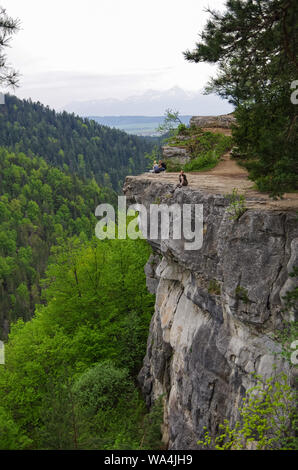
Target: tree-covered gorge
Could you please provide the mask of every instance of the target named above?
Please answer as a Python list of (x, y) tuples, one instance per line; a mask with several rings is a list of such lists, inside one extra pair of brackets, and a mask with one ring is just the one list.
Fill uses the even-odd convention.
[(13, 153), (4, 148), (0, 148), (0, 339), (6, 338), (10, 323), (20, 317), (26, 320), (30, 319), (33, 313), (35, 304), (40, 302), (40, 280), (44, 273), (47, 264), (51, 246), (61, 242), (68, 237), (76, 234), (89, 239), (94, 232), (96, 221), (94, 214), (96, 206), (102, 202), (115, 202), (115, 194), (111, 189), (99, 187), (95, 180), (82, 180), (75, 176), (48, 165), (41, 157), (28, 157), (22, 153)]
[(6, 348), (6, 362), (0, 368), (0, 449), (124, 449), (157, 448), (160, 443), (161, 408), (156, 408), (148, 415), (136, 384), (136, 377), (145, 353), (148, 330), (155, 298), (146, 290), (144, 268), (150, 249), (144, 240), (99, 240), (95, 238), (88, 242), (74, 236), (62, 245), (53, 249), (52, 257), (43, 282), (45, 304), (37, 306), (34, 318), (26, 322), (20, 319), (12, 328)]
[(151, 152), (155, 143), (154, 139), (140, 137), (129, 135), (124, 132), (101, 125), (94, 121), (65, 112), (59, 113), (40, 103), (29, 100), (21, 100), (14, 96), (6, 95), (5, 104), (0, 110), (0, 143), (14, 151), (22, 151), (29, 156), (34, 155), (42, 156), (49, 164), (65, 170), (82, 178), (90, 178), (94, 177), (98, 184), (107, 186), (111, 184), (115, 191), (120, 192), (126, 175), (142, 173), (147, 167), (148, 163), (145, 157), (146, 152)]
[(96, 223), (95, 208), (102, 203), (117, 204), (117, 192), (126, 174), (142, 171), (148, 165), (144, 154), (153, 148), (147, 141), (66, 113), (56, 113), (39, 104), (7, 96), (5, 105), (0, 111), (0, 188), (0, 340), (5, 341), (5, 364), (0, 364), (0, 449), (147, 449), (160, 447), (161, 403), (148, 413), (137, 385), (137, 377), (146, 348), (148, 330), (155, 298), (146, 289), (144, 269), (150, 250), (144, 240), (99, 240), (94, 237)]

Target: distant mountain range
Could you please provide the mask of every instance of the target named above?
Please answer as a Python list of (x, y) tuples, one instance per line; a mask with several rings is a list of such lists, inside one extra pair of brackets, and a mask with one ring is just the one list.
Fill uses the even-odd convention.
[(164, 115), (165, 110), (170, 108), (178, 111), (183, 115), (214, 115), (225, 114), (233, 111), (232, 105), (215, 95), (204, 95), (199, 92), (189, 92), (177, 87), (164, 91), (149, 90), (140, 95), (131, 96), (122, 100), (113, 98), (102, 99), (87, 101), (75, 101), (70, 103), (63, 107), (64, 110), (86, 117), (91, 116), (130, 116), (150, 116), (152, 117)]
[[(128, 133), (140, 136), (156, 136), (161, 134), (156, 132), (157, 127), (164, 121), (164, 116), (88, 116), (88, 118), (96, 121), (97, 123), (124, 131)], [(183, 116), (179, 116), (179, 118), (184, 124), (188, 125), (191, 115), (187, 115)]]

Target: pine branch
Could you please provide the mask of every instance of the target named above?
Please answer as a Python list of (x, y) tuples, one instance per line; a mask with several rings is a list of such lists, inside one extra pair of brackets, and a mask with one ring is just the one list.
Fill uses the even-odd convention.
[(17, 87), (19, 82), (19, 73), (7, 64), (7, 58), (3, 51), (6, 47), (9, 47), (10, 40), (14, 34), (20, 30), (20, 19), (14, 19), (8, 16), (5, 9), (2, 7), (0, 7), (0, 85), (5, 86)]

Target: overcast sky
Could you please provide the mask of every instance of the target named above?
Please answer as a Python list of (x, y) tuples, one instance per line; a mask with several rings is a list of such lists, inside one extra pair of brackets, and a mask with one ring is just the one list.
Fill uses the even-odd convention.
[(203, 11), (208, 5), (217, 9), (223, 9), (225, 0), (56, 0), (0, 0), (0, 4), (7, 9), (8, 14), (21, 20), (22, 30), (13, 38), (8, 54), (9, 61), (21, 72), (21, 87), (16, 93), (19, 97), (26, 98), (30, 97), (59, 110), (71, 102), (113, 98), (124, 99), (133, 95), (139, 95), (148, 90), (167, 90), (176, 86), (191, 91), (198, 91), (202, 89), (211, 74), (215, 72), (214, 66), (188, 63), (184, 60), (182, 52), (193, 47), (209, 15)]

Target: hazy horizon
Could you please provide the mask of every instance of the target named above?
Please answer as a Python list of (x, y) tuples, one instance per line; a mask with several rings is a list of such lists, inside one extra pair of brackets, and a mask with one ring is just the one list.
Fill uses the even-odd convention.
[[(152, 0), (149, 4), (143, 0), (129, 0), (125, 3), (120, 0), (85, 0), (84, 5), (78, 0), (74, 0), (70, 3), (56, 0), (39, 2), (35, 0), (2, 0), (1, 3), (9, 15), (21, 20), (21, 30), (13, 37), (8, 54), (8, 60), (21, 74), (20, 86), (14, 93), (21, 98), (30, 98), (58, 110), (69, 108), (73, 103), (109, 100), (118, 100), (118, 105), (134, 97), (141, 97), (151, 92), (164, 95), (173, 89), (180, 89), (187, 95), (201, 93), (209, 78), (216, 73), (216, 66), (208, 64), (193, 64), (184, 60), (183, 51), (193, 48), (208, 18), (208, 14), (204, 11), (207, 6), (217, 9), (223, 9), (224, 0), (186, 0), (183, 9), (179, 0)], [(186, 97), (183, 110), (180, 104), (180, 114), (197, 114), (197, 106), (190, 107)], [(150, 109), (142, 111), (141, 115), (163, 114), (164, 110), (147, 105)], [(223, 101), (218, 101), (219, 108), (217, 114), (223, 114), (228, 105)], [(212, 97), (203, 98), (204, 103), (209, 101), (211, 109), (215, 100)], [(174, 104), (168, 103), (167, 107), (178, 107)], [(110, 114), (115, 114), (114, 107)], [(126, 114), (132, 114), (127, 109)]]
[(166, 109), (171, 109), (178, 110), (181, 115), (213, 115), (226, 114), (233, 111), (233, 106), (226, 101), (221, 100), (217, 95), (203, 95), (200, 93), (188, 92), (177, 87), (163, 91), (148, 90), (142, 94), (129, 97), (123, 100), (109, 98), (101, 100), (81, 101), (75, 101), (64, 106), (61, 110), (65, 110), (69, 112), (73, 112), (82, 116), (153, 116), (163, 116)]

